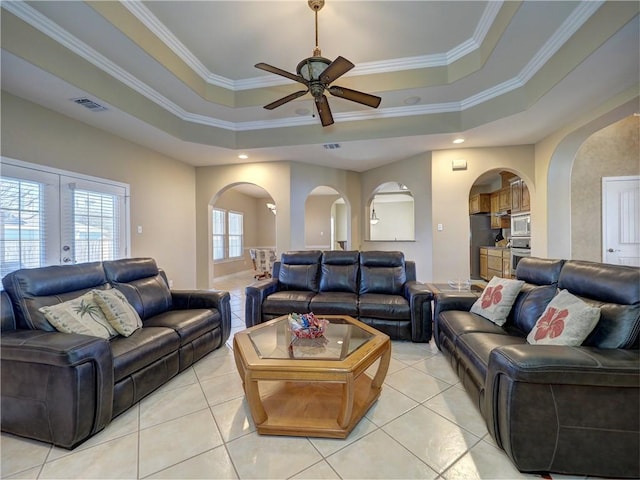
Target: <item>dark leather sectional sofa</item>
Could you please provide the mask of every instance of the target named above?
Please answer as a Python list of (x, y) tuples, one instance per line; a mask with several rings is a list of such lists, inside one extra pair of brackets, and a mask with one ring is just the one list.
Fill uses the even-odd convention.
[[(1, 294), (1, 426), (3, 431), (51, 443), (66, 448), (72, 448), (101, 430), (115, 417), (208, 353), (224, 345), (230, 334), (231, 324), (230, 297), (227, 291), (170, 290), (165, 274), (150, 257), (62, 266), (55, 266), (20, 270), (9, 274), (3, 280), (4, 290)], [(75, 298), (92, 289), (104, 289), (112, 286), (122, 292), (141, 317), (143, 326), (128, 337), (119, 336), (108, 340), (97, 337), (56, 331), (38, 309)]]
[(427, 343), (432, 338), (432, 293), (424, 284), (416, 281), (415, 262), (405, 260), (403, 252), (369, 251), (321, 251), (315, 250), (283, 253), (280, 261), (274, 263), (272, 278), (254, 283), (246, 288), (246, 300), (245, 323), (249, 327), (292, 312), (303, 313), (312, 312), (319, 315), (349, 315), (389, 335), (393, 339)]
[[(505, 325), (500, 327), (468, 310), (479, 295), (472, 293), (436, 293), (434, 305), (435, 341), (457, 372), (462, 383), (484, 417), (490, 434), (519, 470), (525, 472), (550, 472), (619, 478), (640, 478), (640, 352), (637, 347), (640, 327), (640, 269), (599, 263), (528, 258), (518, 263), (517, 278), (526, 282), (517, 298)], [(558, 289), (565, 289), (589, 303), (601, 308), (600, 321), (581, 346), (530, 345), (525, 338)]]

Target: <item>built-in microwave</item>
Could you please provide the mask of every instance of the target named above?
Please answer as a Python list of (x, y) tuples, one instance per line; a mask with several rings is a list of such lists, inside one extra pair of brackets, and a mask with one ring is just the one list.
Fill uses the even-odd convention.
[(530, 213), (520, 213), (511, 215), (511, 237), (531, 237), (531, 220)]

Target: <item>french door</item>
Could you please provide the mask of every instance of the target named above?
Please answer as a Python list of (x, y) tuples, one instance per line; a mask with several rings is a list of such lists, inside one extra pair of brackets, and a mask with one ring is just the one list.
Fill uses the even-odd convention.
[(2, 159), (0, 174), (0, 277), (16, 269), (59, 264), (65, 264), (116, 259), (127, 256), (129, 243), (128, 218), (128, 185), (42, 167), (12, 160)]

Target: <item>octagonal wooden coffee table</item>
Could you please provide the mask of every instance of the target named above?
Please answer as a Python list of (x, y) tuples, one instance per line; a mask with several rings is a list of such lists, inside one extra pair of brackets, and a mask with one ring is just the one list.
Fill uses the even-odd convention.
[[(329, 321), (323, 336), (317, 339), (297, 339), (290, 334), (286, 315), (237, 333), (234, 337), (234, 355), (237, 368), (242, 379), (245, 393), (257, 431), (261, 434), (345, 438), (380, 395), (382, 385), (388, 370), (391, 353), (391, 342), (387, 335), (349, 316), (321, 315)], [(371, 377), (364, 372), (379, 359), (376, 374)]]

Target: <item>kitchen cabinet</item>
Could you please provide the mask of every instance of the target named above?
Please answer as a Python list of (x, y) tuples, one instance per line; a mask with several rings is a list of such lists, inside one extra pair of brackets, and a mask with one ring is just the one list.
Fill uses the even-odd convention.
[(500, 212), (506, 212), (512, 209), (512, 197), (511, 186), (500, 188), (502, 189), (498, 190), (499, 198), (499, 203), (498, 207)]
[(485, 213), (489, 213), (491, 209), (491, 194), (486, 194), (482, 193), (473, 195), (469, 199), (469, 213), (472, 214)]
[(511, 181), (512, 213), (524, 212), (528, 212), (530, 209), (530, 197), (529, 190), (526, 184), (522, 179), (519, 178)]
[(500, 210), (500, 195), (499, 191), (497, 191), (492, 193), (490, 198), (491, 204), (491, 228), (493, 229), (510, 228), (510, 217), (507, 215), (499, 215), (499, 213), (503, 213), (505, 212)]
[(488, 249), (486, 248), (482, 248), (481, 246), (480, 251), (480, 274), (481, 278), (485, 280), (489, 280), (488, 277)]
[(492, 247), (480, 247), (480, 274), (481, 278), (487, 281), (491, 280), (494, 276), (506, 278), (511, 278), (510, 265), (510, 249), (506, 248)]

